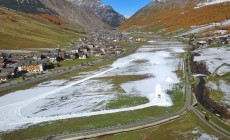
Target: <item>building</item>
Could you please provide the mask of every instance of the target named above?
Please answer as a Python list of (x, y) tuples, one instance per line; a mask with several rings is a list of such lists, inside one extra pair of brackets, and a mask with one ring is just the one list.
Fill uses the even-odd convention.
[(12, 77), (16, 76), (17, 72), (17, 68), (15, 67), (7, 67), (2, 69), (1, 68), (1, 73), (10, 73), (8, 74), (12, 76)]
[(21, 63), (20, 61), (17, 65), (18, 67), (18, 71), (31, 72), (29, 73), (34, 72), (40, 72), (44, 71), (44, 62), (42, 61), (22, 61)]
[(61, 60), (59, 59), (58, 55), (54, 54), (46, 54), (46, 56), (45, 54), (46, 58), (48, 58), (51, 63), (55, 63)]
[(86, 59), (87, 58), (87, 54), (83, 53), (80, 53), (79, 55), (79, 59)]
[(0, 73), (0, 82), (5, 82), (9, 80), (11, 76), (9, 73), (5, 72), (6, 73)]
[(72, 53), (79, 53), (79, 49), (81, 48), (78, 47), (72, 47), (70, 51)]
[(7, 59), (3, 58), (0, 58), (0, 68), (5, 68), (7, 63)]
[(218, 41), (219, 44), (228, 44), (228, 40), (227, 37), (220, 37)]

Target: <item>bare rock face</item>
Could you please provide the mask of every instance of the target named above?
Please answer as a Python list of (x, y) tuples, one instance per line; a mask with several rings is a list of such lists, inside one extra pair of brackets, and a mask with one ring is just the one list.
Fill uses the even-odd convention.
[(60, 16), (68, 21), (73, 24), (77, 24), (92, 30), (97, 30), (105, 28), (106, 26), (96, 15), (82, 8), (77, 5), (65, 0), (40, 0), (42, 3), (54, 11), (56, 11)]
[(42, 4), (40, 0), (0, 0), (0, 5), (4, 7), (5, 7), (18, 11), (26, 13), (39, 14), (45, 13), (54, 14), (58, 14), (54, 11), (53, 11), (44, 5)]
[(6, 7), (14, 10), (26, 13), (35, 14), (46, 14), (58, 16), (66, 20), (67, 22), (76, 27), (91, 30), (98, 30), (102, 29), (106, 27), (106, 24), (101, 21), (96, 15), (67, 0), (0, 0), (0, 6)]
[(81, 7), (90, 11), (96, 14), (102, 21), (106, 23), (112, 27), (117, 27), (121, 25), (122, 23), (126, 21), (126, 18), (122, 15), (117, 12), (110, 6), (104, 4), (99, 1), (101, 0), (68, 0), (70, 1), (74, 3), (75, 3)]

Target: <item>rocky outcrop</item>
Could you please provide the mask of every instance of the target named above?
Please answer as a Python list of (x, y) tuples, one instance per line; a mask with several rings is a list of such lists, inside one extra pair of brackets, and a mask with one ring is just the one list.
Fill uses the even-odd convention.
[(102, 29), (106, 27), (106, 24), (105, 24), (92, 13), (82, 8), (77, 5), (65, 0), (41, 0), (42, 3), (59, 14), (60, 16), (68, 21), (72, 24), (77, 25), (79, 25), (88, 29), (94, 30), (98, 30)]
[(108, 26), (100, 20), (96, 15), (82, 8), (77, 5), (72, 3), (67, 0), (0, 0), (0, 4), (1, 6), (16, 10), (21, 12), (33, 14), (46, 14), (58, 16), (60, 17), (76, 28), (80, 29), (80, 30), (84, 29), (91, 30), (99, 30), (104, 28)]
[(81, 7), (90, 11), (96, 14), (102, 21), (106, 23), (112, 27), (116, 27), (120, 26), (124, 21), (125, 23), (126, 18), (122, 15), (117, 12), (110, 6), (104, 4), (99, 1), (101, 0), (68, 0), (75, 3)]

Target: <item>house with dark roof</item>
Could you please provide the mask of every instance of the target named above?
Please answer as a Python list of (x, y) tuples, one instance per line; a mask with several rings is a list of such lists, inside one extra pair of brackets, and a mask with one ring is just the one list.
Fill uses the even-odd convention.
[(5, 58), (0, 58), (0, 68), (5, 68), (7, 63), (7, 59)]
[(60, 61), (60, 59), (58, 55), (56, 54), (46, 54), (46, 56), (45, 54), (46, 58), (48, 58), (50, 62), (55, 63), (59, 61)]
[(228, 44), (228, 40), (227, 37), (220, 37), (218, 40), (218, 44)]
[(11, 76), (10, 74), (6, 72), (7, 73), (0, 73), (0, 82), (5, 82), (9, 80)]
[(1, 73), (9, 73), (13, 78), (17, 73), (17, 68), (15, 67), (8, 67), (1, 69)]

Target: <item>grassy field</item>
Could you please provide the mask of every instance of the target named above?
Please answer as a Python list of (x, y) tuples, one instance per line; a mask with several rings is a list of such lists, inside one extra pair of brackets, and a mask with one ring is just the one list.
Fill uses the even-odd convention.
[(123, 108), (135, 106), (148, 103), (150, 101), (145, 97), (141, 97), (136, 95), (132, 95), (118, 94), (117, 97), (118, 98), (116, 98), (112, 101), (111, 101), (106, 105), (106, 109), (114, 109)]
[(134, 94), (130, 95), (127, 95), (124, 90), (120, 87), (121, 85), (121, 84), (133, 81), (139, 81), (150, 77), (147, 75), (124, 75), (122, 76), (113, 76), (97, 78), (95, 79), (99, 80), (110, 81), (113, 85), (114, 86), (114, 90), (118, 92), (115, 99), (111, 101), (106, 105), (106, 109), (116, 109), (120, 108), (129, 107), (135, 106), (147, 103), (150, 101), (145, 97), (141, 97)]
[(147, 42), (137, 42), (133, 43), (125, 42), (117, 42), (113, 44), (118, 45), (119, 45), (123, 47), (124, 49), (128, 49), (134, 46), (140, 46), (145, 45), (149, 45), (149, 43)]
[[(79, 38), (83, 34), (78, 34), (63, 29), (63, 26), (61, 26), (56, 25), (47, 21), (40, 19), (37, 16), (36, 18), (32, 15), (24, 14), (6, 10), (4, 11), (9, 12), (13, 14), (15, 18), (15, 21), (6, 20), (4, 16), (5, 15), (0, 15), (0, 21), (1, 25), (0, 32), (0, 48), (2, 49), (11, 50), (9, 49), (15, 50), (19, 49), (38, 48), (55, 48), (59, 46), (63, 46), (67, 43), (68, 43), (73, 39)], [(68, 26), (69, 25), (64, 25), (64, 26)]]
[(188, 113), (177, 120), (158, 126), (131, 132), (117, 134), (115, 135), (110, 135), (97, 138), (95, 139), (98, 140), (151, 140), (155, 139), (160, 140), (187, 140), (198, 139), (203, 133), (207, 133), (208, 134), (212, 137), (214, 136), (219, 138), (219, 140), (223, 140), (226, 139), (222, 137), (218, 134), (214, 132), (208, 127), (199, 120), (193, 113), (189, 112)]
[(97, 78), (95, 79), (107, 81), (111, 81), (111, 82), (114, 86), (116, 89), (116, 90), (120, 90), (118, 91), (123, 92), (120, 87), (120, 86), (122, 83), (126, 83), (132, 81), (142, 80), (150, 77), (148, 76), (150, 75), (125, 75), (119, 76), (120, 75), (116, 76), (112, 76), (106, 77)]
[[(2, 139), (12, 139), (17, 137), (18, 140), (25, 139), (34, 138), (53, 135), (66, 133), (77, 132), (86, 130), (90, 130), (108, 127), (113, 126), (118, 126), (122, 124), (123, 125), (144, 120), (153, 118), (159, 116), (165, 115), (165, 114), (173, 112), (180, 109), (183, 105), (184, 101), (184, 95), (179, 92), (171, 92), (170, 96), (171, 96), (174, 103), (175, 104), (171, 107), (167, 107), (167, 113), (165, 107), (157, 107), (157, 106), (133, 111), (123, 112), (111, 114), (102, 115), (87, 117), (70, 119), (51, 122), (47, 123), (43, 123), (38, 125), (29, 126), (28, 128), (15, 131), (8, 133), (0, 135)], [(112, 105), (116, 107), (117, 104)]]
[(198, 107), (198, 111), (199, 110), (205, 115), (209, 116), (209, 120), (212, 121), (218, 125), (222, 128), (228, 131), (230, 131), (230, 126), (229, 122), (228, 124), (219, 118), (209, 111), (204, 108), (203, 106), (199, 105)]
[(98, 59), (99, 58), (88, 58), (86, 59), (81, 59), (69, 60), (61, 61), (60, 63), (61, 67), (64, 67), (62, 68), (66, 67), (70, 67), (83, 64), (88, 63), (90, 63)]
[[(167, 107), (167, 113), (165, 107), (151, 107), (139, 110), (131, 111), (127, 112), (123, 112), (112, 114), (101, 115), (88, 117), (79, 118), (75, 118), (64, 120), (55, 121), (46, 123), (42, 123), (37, 125), (30, 126), (27, 128), (7, 133), (1, 134), (1, 139), (12, 139), (17, 138), (18, 140), (25, 139), (35, 138), (53, 135), (66, 133), (77, 132), (86, 130), (90, 130), (108, 127), (113, 126), (118, 126), (122, 124), (124, 125), (127, 124), (153, 118), (155, 117), (164, 115), (168, 113), (174, 112), (178, 110), (183, 106), (184, 102), (184, 94), (180, 91), (174, 91), (169, 93), (174, 103), (173, 107)], [(70, 72), (66, 74), (55, 77), (48, 80), (61, 79), (68, 79), (75, 76), (81, 72), (85, 72), (89, 71), (98, 70), (106, 65), (110, 64), (115, 60), (110, 60), (97, 65), (80, 70)], [(132, 102), (138, 100), (135, 104), (139, 104), (146, 103), (146, 98), (143, 98), (134, 96), (131, 98), (127, 98), (123, 95), (117, 97), (119, 98), (125, 99), (118, 102), (112, 102), (109, 104), (109, 108), (116, 108), (122, 105), (133, 105), (133, 103), (125, 103), (128, 102)], [(111, 78), (115, 81), (113, 82), (118, 84), (128, 80), (120, 77), (116, 78)], [(128, 77), (129, 82), (130, 81), (145, 78), (147, 76), (139, 77)], [(32, 84), (25, 88), (21, 87), (13, 90), (19, 90), (28, 88), (36, 85), (37, 84)], [(131, 45), (126, 47), (131, 47)], [(141, 45), (141, 43), (138, 44)], [(129, 52), (132, 53), (134, 52)]]

